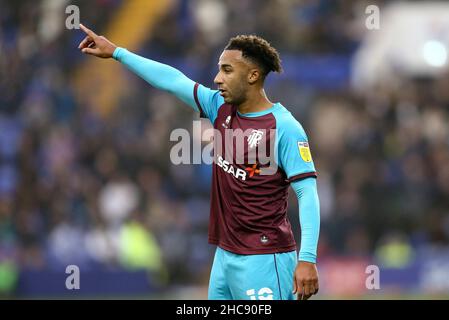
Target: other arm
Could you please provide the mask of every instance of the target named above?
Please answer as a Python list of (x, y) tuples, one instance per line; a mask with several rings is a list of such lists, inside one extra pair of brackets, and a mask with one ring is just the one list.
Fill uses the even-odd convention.
[(279, 151), (279, 163), (292, 187), (295, 191), (298, 199), (301, 230), (301, 246), (299, 254), (297, 266), (293, 276), (294, 284), (293, 289), (293, 293), (298, 293), (298, 300), (306, 300), (312, 295), (318, 292), (318, 274), (316, 266), (316, 255), (319, 233), (320, 221), (319, 202), (316, 181), (317, 176), (310, 150), (307, 136), (301, 125), (288, 113), (284, 113), (277, 115), (279, 143), (278, 147)]
[(296, 181), (291, 184), (296, 194), (298, 199), (301, 230), (301, 246), (298, 259), (298, 263), (294, 275), (294, 288), (293, 292), (298, 294), (298, 300), (306, 300), (318, 292), (319, 288), (318, 272), (316, 266), (316, 254), (319, 236), (320, 220), (320, 214), (319, 201), (316, 182), (316, 178), (307, 178), (302, 180)]

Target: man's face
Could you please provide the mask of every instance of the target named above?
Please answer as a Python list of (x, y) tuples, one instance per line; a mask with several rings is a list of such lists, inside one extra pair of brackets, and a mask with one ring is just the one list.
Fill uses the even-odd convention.
[(223, 96), (225, 102), (231, 104), (238, 105), (242, 103), (246, 100), (246, 93), (249, 87), (248, 76), (251, 69), (248, 61), (244, 59), (240, 50), (224, 50), (219, 59), (218, 68), (219, 66), (219, 71), (214, 79), (214, 83), (217, 84), (220, 91), (220, 95)]

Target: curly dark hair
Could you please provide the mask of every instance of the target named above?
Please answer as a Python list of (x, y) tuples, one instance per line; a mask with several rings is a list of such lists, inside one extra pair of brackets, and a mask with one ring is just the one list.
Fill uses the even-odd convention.
[(242, 51), (242, 56), (257, 64), (262, 70), (264, 76), (265, 76), (272, 71), (280, 73), (282, 72), (281, 60), (278, 52), (275, 48), (271, 46), (269, 42), (259, 36), (253, 35), (238, 35), (238, 36), (231, 38), (224, 50), (238, 50)]

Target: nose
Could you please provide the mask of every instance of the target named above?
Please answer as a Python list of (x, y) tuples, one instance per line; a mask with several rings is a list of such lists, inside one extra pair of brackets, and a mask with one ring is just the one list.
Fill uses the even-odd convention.
[(220, 72), (219, 72), (214, 79), (214, 83), (218, 85), (222, 84), (223, 82)]

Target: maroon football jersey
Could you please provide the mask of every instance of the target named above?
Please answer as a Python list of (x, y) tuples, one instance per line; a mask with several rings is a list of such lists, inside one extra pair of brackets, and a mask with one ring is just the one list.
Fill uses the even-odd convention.
[[(202, 117), (209, 117), (216, 131), (214, 138), (214, 156), (209, 229), (209, 242), (231, 252), (239, 254), (261, 254), (283, 252), (296, 250), (296, 245), (287, 213), (289, 182), (316, 175), (312, 160), (304, 162), (300, 167), (290, 163), (287, 150), (279, 140), (281, 133), (277, 127), (282, 123), (286, 126), (295, 119), (282, 105), (276, 104), (271, 108), (262, 112), (242, 115), (237, 110), (236, 106), (225, 104), (222, 98), (215, 91), (196, 85), (193, 93)], [(240, 130), (247, 133), (244, 138), (242, 147), (233, 139), (226, 139), (230, 134)], [(273, 165), (273, 161), (267, 165), (267, 159), (272, 159), (276, 161), (273, 172), (269, 174), (263, 174), (263, 169)], [(261, 146), (265, 146), (263, 162), (257, 151)], [(286, 154), (284, 162), (279, 157), (277, 153)], [(292, 153), (298, 150), (299, 143), (293, 147)], [(301, 136), (306, 135), (300, 131)], [(279, 147), (279, 152), (274, 151)]]

